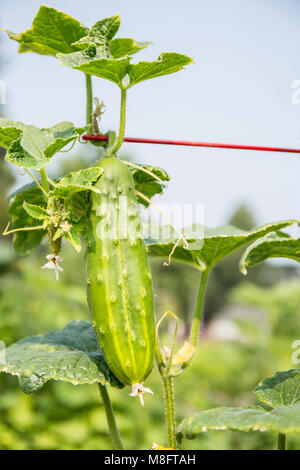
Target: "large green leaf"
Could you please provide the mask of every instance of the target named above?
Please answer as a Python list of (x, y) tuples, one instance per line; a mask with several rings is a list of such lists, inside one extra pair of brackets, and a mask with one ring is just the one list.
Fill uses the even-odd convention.
[(127, 87), (129, 88), (138, 83), (146, 80), (173, 73), (178, 71), (182, 69), (187, 65), (193, 62), (192, 58), (181, 54), (168, 52), (160, 54), (157, 61), (149, 62), (141, 62), (137, 64), (131, 64), (128, 69), (128, 73), (130, 80), (130, 85)]
[(77, 70), (106, 79), (115, 83), (122, 87), (122, 81), (127, 72), (130, 61), (130, 59), (109, 59), (103, 58), (99, 59), (95, 58), (97, 53), (96, 48), (90, 48), (83, 51), (77, 52), (70, 54), (58, 54), (58, 58), (61, 60), (61, 64)]
[[(97, 47), (91, 47), (86, 50), (69, 54), (58, 54), (58, 58), (61, 60), (62, 64), (77, 70), (109, 80), (115, 83), (122, 88), (127, 89), (140, 82), (145, 80), (176, 72), (192, 62), (192, 59), (184, 55), (173, 53), (162, 53), (159, 57), (157, 61), (151, 62), (141, 62), (137, 64), (130, 64), (130, 58), (120, 59), (115, 59), (97, 58)], [(125, 87), (123, 80), (127, 76), (127, 82)]]
[(0, 146), (7, 148), (6, 160), (25, 168), (39, 170), (48, 163), (52, 156), (68, 144), (78, 138), (85, 129), (79, 128), (75, 128), (73, 124), (69, 122), (62, 122), (48, 129), (40, 129), (34, 126), (1, 118), (0, 121)]
[(240, 261), (240, 269), (243, 274), (247, 274), (247, 267), (259, 264), (270, 258), (285, 258), (294, 260), (300, 262), (300, 238), (296, 239), (291, 237), (281, 236), (275, 233), (272, 233), (256, 241), (246, 249)]
[(87, 34), (88, 29), (70, 16), (46, 5), (42, 5), (33, 21), (32, 27), (23, 33), (17, 34), (7, 31), (10, 38), (16, 41), (20, 44), (19, 52), (34, 52), (39, 54), (55, 56), (59, 53), (70, 53), (78, 49), (72, 44), (77, 42), (81, 38)]
[[(268, 233), (280, 230), (295, 223), (295, 220), (284, 221), (271, 223), (261, 226), (250, 231), (243, 231), (231, 226), (223, 226), (216, 228), (204, 228), (204, 237), (195, 238), (195, 235), (191, 236), (190, 231), (196, 231), (200, 234), (203, 232), (200, 227), (192, 227), (184, 231), (189, 244), (188, 248), (184, 248), (183, 241), (179, 243), (172, 256), (174, 260), (188, 263), (201, 270), (210, 269), (222, 259), (226, 256), (238, 249), (264, 236)], [(149, 255), (157, 257), (167, 258), (178, 239), (178, 234), (168, 226), (163, 227), (158, 239), (151, 239), (147, 240)]]
[(216, 408), (196, 413), (185, 419), (179, 426), (177, 437), (180, 442), (184, 436), (189, 439), (193, 439), (202, 432), (223, 430), (242, 431), (271, 431), (284, 434), (300, 432), (300, 403), (294, 405), (278, 407), (271, 411), (267, 411), (259, 407), (247, 407), (243, 408), (225, 407)]
[[(32, 227), (41, 225), (41, 221), (29, 214), (24, 208), (24, 200), (28, 204), (41, 207), (46, 209), (46, 203), (43, 195), (40, 189), (35, 184), (28, 185), (20, 192), (13, 193), (14, 200), (9, 208), (9, 215), (13, 222), (13, 229), (16, 229), (26, 227)], [(14, 233), (14, 248), (19, 255), (26, 255), (33, 249), (40, 244), (46, 234), (46, 230), (35, 230), (31, 231), (22, 231)]]
[(72, 194), (83, 191), (88, 190), (99, 192), (93, 185), (99, 178), (103, 172), (102, 168), (95, 167), (93, 168), (89, 168), (70, 173), (61, 178), (56, 184), (55, 188), (51, 191), (51, 195), (54, 196), (64, 198), (68, 197)]
[(121, 58), (135, 53), (148, 46), (150, 42), (139, 42), (135, 41), (131, 38), (120, 38), (112, 39), (119, 29), (120, 19), (118, 15), (98, 21), (90, 30), (75, 19), (66, 14), (46, 5), (42, 5), (33, 21), (32, 27), (23, 33), (17, 34), (10, 31), (6, 31), (10, 38), (20, 43), (19, 52), (34, 52), (39, 54), (55, 56), (60, 53), (65, 54), (69, 54), (92, 46), (97, 46), (97, 57), (104, 57)]
[[(17, 195), (27, 190), (29, 190), (33, 188), (37, 188), (37, 186), (35, 182), (30, 182), (32, 183), (28, 183), (18, 188), (12, 192), (7, 196), (7, 200), (9, 201), (11, 200)], [(38, 182), (41, 184), (41, 181)]]
[(264, 379), (254, 390), (254, 392), (259, 400), (264, 403), (273, 408), (285, 405), (292, 405), (300, 402), (300, 369), (290, 369), (292, 370), (278, 372), (272, 377)]
[(52, 380), (66, 381), (75, 384), (90, 384), (95, 383), (108, 384), (117, 388), (122, 388), (123, 386), (110, 370), (99, 347), (92, 325), (84, 321), (73, 321), (60, 331), (51, 332), (44, 335), (28, 337), (17, 342), (6, 349), (6, 363), (0, 366), (0, 371), (13, 375), (18, 376), (21, 389), (26, 393), (34, 393), (40, 390), (47, 381)]

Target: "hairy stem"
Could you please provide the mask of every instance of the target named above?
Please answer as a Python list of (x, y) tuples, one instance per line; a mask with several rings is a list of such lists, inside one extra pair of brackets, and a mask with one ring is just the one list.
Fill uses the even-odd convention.
[(108, 392), (106, 386), (99, 383), (98, 382), (98, 386), (103, 403), (105, 410), (107, 422), (112, 443), (115, 450), (124, 450), (124, 448), (118, 428), (116, 422), (112, 406)]
[(286, 450), (286, 435), (281, 433), (278, 433), (278, 439), (277, 446), (277, 450)]
[(113, 153), (116, 154), (116, 153), (120, 148), (123, 142), (125, 133), (126, 115), (126, 90), (122, 89), (121, 90), (121, 98), (120, 117), (120, 121), (118, 139), (113, 149)]
[(201, 273), (200, 283), (199, 285), (195, 308), (191, 328), (189, 342), (196, 348), (198, 340), (199, 333), (202, 313), (207, 283), (209, 272), (208, 268)]
[(87, 134), (91, 134), (93, 129), (92, 128), (93, 116), (92, 118), (93, 108), (93, 97), (92, 80), (91, 75), (87, 74), (85, 74), (86, 84), (86, 116)]
[(168, 446), (176, 450), (176, 434), (175, 411), (175, 402), (174, 393), (173, 378), (164, 376), (162, 376), (163, 391), (165, 403), (165, 410), (166, 420), (168, 439)]

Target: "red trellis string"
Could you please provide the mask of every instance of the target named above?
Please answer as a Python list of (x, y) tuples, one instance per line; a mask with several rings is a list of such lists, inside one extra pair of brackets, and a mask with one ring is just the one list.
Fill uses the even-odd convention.
[[(261, 151), (278, 152), (287, 153), (300, 153), (300, 149), (284, 148), (276, 147), (256, 146), (242, 145), (219, 143), (202, 142), (184, 141), (177, 140), (159, 139), (141, 138), (137, 138), (125, 137), (123, 142), (155, 144), (172, 145), (190, 146), (201, 147), (217, 148), (234, 149), (248, 150)], [(93, 135), (83, 135), (82, 138), (88, 141), (108, 141), (108, 136)]]

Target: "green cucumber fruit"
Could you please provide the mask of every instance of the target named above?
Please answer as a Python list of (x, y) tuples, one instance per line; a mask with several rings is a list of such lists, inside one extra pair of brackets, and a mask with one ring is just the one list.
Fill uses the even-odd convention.
[(118, 379), (126, 385), (141, 384), (152, 370), (155, 350), (155, 330), (153, 293), (151, 276), (148, 264), (146, 247), (141, 233), (140, 218), (132, 175), (127, 166), (116, 157), (102, 159), (99, 164), (104, 171), (102, 176), (96, 184), (99, 193), (92, 193), (87, 240), (87, 278), (88, 300), (93, 319), (94, 328), (103, 353), (109, 366)]

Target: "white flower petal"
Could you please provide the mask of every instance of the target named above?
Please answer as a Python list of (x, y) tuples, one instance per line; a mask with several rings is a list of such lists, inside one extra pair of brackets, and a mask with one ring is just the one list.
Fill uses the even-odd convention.
[(50, 261), (43, 266), (42, 265), (42, 269), (55, 269), (55, 264), (51, 261)]
[(144, 406), (144, 402), (143, 395), (144, 393), (148, 393), (153, 394), (152, 390), (150, 388), (146, 388), (143, 386), (143, 382), (142, 384), (138, 384), (138, 383), (132, 385), (132, 390), (130, 394), (131, 397), (139, 397), (141, 405)]
[(59, 272), (62, 272), (63, 270), (64, 269), (59, 266), (59, 262), (63, 260), (62, 259), (59, 255), (50, 254), (46, 256), (46, 257), (48, 261), (43, 267), (42, 265), (42, 269), (51, 269), (55, 270), (55, 275), (57, 280), (59, 280)]

